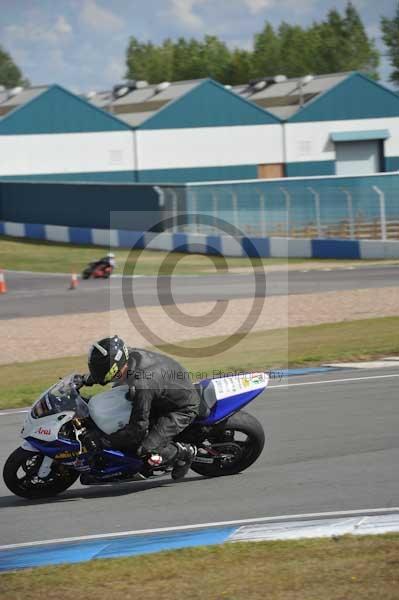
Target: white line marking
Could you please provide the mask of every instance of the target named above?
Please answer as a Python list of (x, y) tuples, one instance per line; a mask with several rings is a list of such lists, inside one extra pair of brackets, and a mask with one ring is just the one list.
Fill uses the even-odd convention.
[(399, 377), (399, 374), (391, 374), (387, 375), (382, 375), (362, 377), (350, 378), (337, 379), (317, 381), (308, 382), (292, 383), (274, 385), (270, 385), (267, 389), (269, 390), (279, 388), (286, 388), (296, 386), (316, 385), (333, 383), (346, 382), (352, 382), (365, 380), (380, 379), (386, 378)]
[(339, 516), (353, 516), (394, 513), (399, 512), (399, 507), (390, 507), (386, 508), (365, 509), (346, 511), (342, 511), (302, 514), (276, 516), (217, 522), (172, 527), (110, 533), (89, 535), (76, 537), (45, 540), (26, 543), (22, 543), (0, 546), (0, 551), (24, 547), (28, 548), (34, 546), (100, 539), (115, 538), (140, 535), (202, 529), (206, 528), (225, 527), (236, 525), (240, 526), (251, 523), (259, 523), (281, 521), (287, 521), (310, 518), (325, 518)]
[(25, 409), (20, 409), (6, 410), (0, 411), (0, 417), (9, 415), (25, 413), (29, 412), (30, 408), (23, 408)]

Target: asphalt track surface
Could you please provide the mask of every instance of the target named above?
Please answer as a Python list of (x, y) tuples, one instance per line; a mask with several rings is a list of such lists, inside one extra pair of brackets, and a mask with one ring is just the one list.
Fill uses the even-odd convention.
[[(399, 493), (399, 402), (398, 398), (399, 370), (395, 368), (372, 370), (341, 370), (291, 378), (289, 382), (273, 380), (270, 388), (246, 408), (263, 423), (267, 438), (267, 444), (263, 453), (256, 463), (244, 473), (232, 477), (205, 479), (191, 472), (181, 483), (173, 483), (169, 477), (143, 482), (100, 487), (83, 487), (78, 483), (55, 499), (31, 502), (15, 497), (0, 483), (0, 533), (1, 545), (69, 537), (250, 518), (330, 511), (356, 510), (398, 506)], [(24, 418), (23, 414), (0, 414), (0, 461), (2, 466), (9, 453), (19, 445), (18, 434)]]
[[(0, 296), (0, 319), (94, 312), (100, 312), (134, 306), (155, 306), (174, 303), (225, 300), (236, 298), (253, 298), (256, 293), (253, 273), (247, 274), (202, 275), (198, 276), (174, 276), (171, 281), (166, 277), (138, 277), (130, 280), (132, 292), (131, 297), (123, 298), (121, 291), (121, 277), (116, 276), (108, 280), (97, 280), (81, 281), (75, 290), (68, 290), (70, 280), (68, 275), (35, 274), (20, 272), (6, 272), (6, 280), (8, 287), (8, 293)], [(266, 292), (267, 296), (294, 294), (302, 294), (355, 289), (393, 287), (399, 285), (399, 265), (385, 266), (378, 266), (302, 271), (278, 271), (266, 275)], [(167, 293), (170, 281), (171, 294)]]

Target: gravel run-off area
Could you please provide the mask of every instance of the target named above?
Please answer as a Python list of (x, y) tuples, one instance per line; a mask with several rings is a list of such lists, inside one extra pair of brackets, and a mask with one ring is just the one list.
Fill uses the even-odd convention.
[[(198, 326), (188, 326), (181, 324), (165, 312), (164, 307), (155, 306), (139, 308), (139, 316), (136, 311), (114, 310), (103, 313), (76, 314), (72, 315), (13, 319), (0, 321), (0, 338), (2, 342), (0, 352), (0, 364), (5, 364), (84, 354), (92, 342), (106, 336), (118, 333), (131, 345), (139, 347), (152, 345), (153, 339), (144, 330), (139, 321), (144, 322), (149, 330), (162, 337), (165, 343), (177, 342), (213, 336), (228, 336), (237, 331), (254, 308), (252, 299), (236, 299), (228, 302), (224, 314), (214, 322)], [(350, 320), (399, 315), (399, 287), (392, 288), (367, 289), (286, 296), (276, 296), (256, 300), (259, 316), (253, 326), (243, 328), (252, 331), (259, 331), (296, 326), (338, 322)], [(206, 315), (216, 306), (214, 301), (175, 305), (182, 312), (192, 316)]]

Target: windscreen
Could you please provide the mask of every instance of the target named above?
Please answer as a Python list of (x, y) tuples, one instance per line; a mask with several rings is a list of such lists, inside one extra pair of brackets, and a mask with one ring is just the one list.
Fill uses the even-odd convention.
[(89, 416), (89, 411), (87, 405), (81, 397), (70, 379), (62, 379), (49, 389), (37, 400), (32, 409), (32, 416), (35, 418), (40, 418), (65, 411), (74, 411), (77, 417), (82, 418)]

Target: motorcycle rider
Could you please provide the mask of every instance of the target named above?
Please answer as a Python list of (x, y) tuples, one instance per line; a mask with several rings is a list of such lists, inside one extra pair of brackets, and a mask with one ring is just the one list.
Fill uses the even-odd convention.
[(88, 359), (89, 374), (81, 376), (80, 385), (106, 384), (111, 382), (115, 385), (129, 385), (127, 397), (132, 403), (132, 411), (128, 425), (110, 436), (112, 442), (116, 447), (135, 448), (138, 455), (144, 458), (149, 467), (163, 466), (173, 466), (172, 478), (176, 480), (183, 478), (187, 474), (197, 449), (191, 445), (173, 441), (175, 437), (190, 425), (199, 413), (200, 398), (186, 370), (173, 359), (159, 353), (128, 347), (120, 337), (116, 335), (96, 342), (90, 347)]
[(93, 264), (96, 268), (100, 267), (105, 268), (111, 267), (111, 274), (115, 266), (115, 255), (112, 253), (108, 253), (107, 255), (101, 258)]

